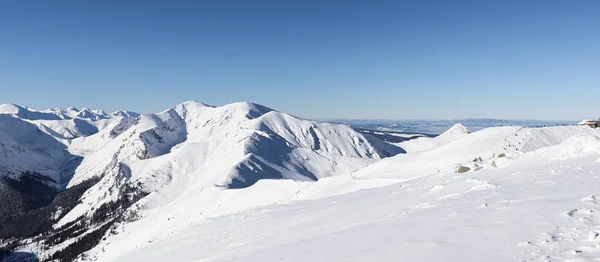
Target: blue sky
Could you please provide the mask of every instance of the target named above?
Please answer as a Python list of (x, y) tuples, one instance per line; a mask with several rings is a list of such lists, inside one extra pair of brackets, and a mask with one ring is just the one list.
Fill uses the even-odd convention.
[(69, 106), (156, 112), (189, 99), (217, 105), (240, 101), (252, 101), (306, 118), (376, 118), (397, 119), (487, 117), (522, 119), (575, 119), (600, 116), (600, 1), (565, 1), (279, 1), (0, 1), (0, 103), (11, 102), (40, 109)]

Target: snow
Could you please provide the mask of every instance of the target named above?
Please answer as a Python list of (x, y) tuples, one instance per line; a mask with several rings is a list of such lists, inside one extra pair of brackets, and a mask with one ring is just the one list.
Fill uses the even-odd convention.
[(586, 126), (568, 126), (564, 127), (550, 127), (540, 128), (532, 130), (533, 134), (531, 138), (523, 145), (523, 152), (527, 152), (535, 150), (543, 147), (555, 145), (562, 143), (563, 141), (576, 135), (598, 135), (597, 130)]
[(86, 108), (79, 110), (73, 107), (65, 109), (57, 108), (53, 108), (41, 111), (12, 104), (2, 104), (0, 107), (0, 114), (9, 115), (34, 124), (38, 125), (41, 130), (66, 143), (70, 141), (64, 141), (80, 137), (84, 137), (92, 135), (96, 133), (104, 128), (114, 121), (122, 117), (137, 117), (138, 114), (128, 111), (127, 112), (121, 111), (108, 115), (102, 110), (93, 110)]
[[(128, 210), (137, 213), (138, 220), (120, 224), (105, 236), (104, 240), (81, 258), (85, 261), (542, 261), (589, 261), (599, 257), (600, 224), (597, 183), (600, 178), (600, 130), (584, 126), (534, 128), (518, 127), (497, 127), (471, 132), (459, 123), (435, 138), (423, 137), (399, 143), (399, 148), (355, 131), (347, 126), (304, 120), (254, 103), (237, 103), (215, 107), (190, 100), (161, 112), (133, 117), (123, 114), (112, 114), (106, 118), (85, 120), (86, 113), (107, 116), (103, 111), (69, 109), (68, 115), (84, 113), (77, 119), (91, 123), (99, 129), (94, 134), (69, 138), (64, 134), (75, 127), (62, 122), (73, 120), (22, 119), (18, 115), (22, 107), (1, 106), (0, 142), (7, 151), (0, 152), (15, 158), (14, 146), (23, 148), (25, 162), (14, 161), (15, 165), (36, 165), (40, 159), (59, 166), (64, 161), (58, 152), (85, 157), (67, 186), (73, 186), (93, 177), (101, 181), (84, 193), (80, 203), (54, 226), (59, 227), (118, 197), (119, 188), (128, 183), (149, 194)], [(458, 173), (459, 167), (469, 167), (468, 173)], [(50, 160), (41, 158), (49, 152)]]
[[(115, 123), (92, 136), (73, 140), (68, 150), (86, 156), (70, 182), (69, 187), (95, 177), (101, 177), (102, 181), (85, 193), (80, 204), (65, 216), (56, 226), (62, 225), (117, 197), (115, 189), (127, 181), (140, 187), (145, 192), (151, 193), (143, 202), (145, 210), (160, 209), (162, 214), (169, 210), (181, 214), (184, 207), (204, 203), (207, 210), (201, 211), (192, 209), (185, 213), (191, 219), (200, 218), (218, 203), (215, 199), (216, 195), (229, 194), (228, 188), (246, 188), (264, 179), (285, 179), (304, 182), (317, 180), (351, 172), (381, 159), (386, 156), (400, 153), (402, 149), (366, 137), (346, 126), (315, 122), (301, 119), (253, 103), (236, 103), (218, 107), (213, 107), (193, 101), (183, 103), (157, 114), (144, 114), (133, 123)], [(124, 126), (116, 136), (106, 136), (119, 126)], [(289, 189), (289, 194), (298, 192), (298, 188), (294, 186)], [(265, 200), (251, 200), (260, 204)], [(345, 193), (349, 189), (339, 188)]]
[[(1, 104), (0, 109), (0, 156), (2, 160), (0, 164), (0, 174), (14, 178), (19, 178), (23, 172), (34, 172), (51, 179), (50, 185), (59, 188), (64, 188), (74, 175), (71, 171), (73, 165), (78, 163), (79, 156), (99, 147), (104, 141), (95, 145), (86, 144), (87, 148), (83, 149), (76, 146), (82, 144), (76, 141), (80, 138), (90, 137), (116, 122), (124, 121), (133, 122), (134, 118), (130, 118), (106, 116), (103, 111), (84, 109), (80, 111), (74, 108), (61, 109), (57, 108), (40, 111), (34, 109), (12, 104)], [(82, 112), (86, 112), (85, 118), (77, 116)], [(73, 149), (68, 148), (73, 143)]]
[[(250, 187), (237, 190), (221, 190), (215, 187), (195, 188), (190, 180), (180, 183), (178, 190), (158, 191), (145, 199), (141, 220), (122, 226), (119, 234), (109, 236), (108, 240), (89, 252), (91, 259), (99, 261), (157, 261), (164, 260), (187, 261), (272, 261), (276, 260), (295, 261), (320, 260), (331, 261), (511, 261), (516, 260), (537, 261), (548, 256), (551, 260), (592, 259), (600, 253), (593, 242), (597, 237), (595, 227), (600, 221), (595, 215), (597, 190), (594, 185), (598, 180), (600, 149), (597, 131), (576, 127), (569, 128), (557, 127), (538, 129), (503, 127), (482, 130), (432, 149), (400, 155), (380, 161), (351, 174), (331, 177), (314, 182), (301, 182), (290, 180), (263, 180)], [(459, 174), (450, 169), (439, 172), (429, 168), (468, 160), (483, 155), (482, 166), (493, 161), (507, 164), (494, 168), (488, 165), (479, 171)], [(539, 138), (553, 134), (552, 143), (539, 144)], [(518, 151), (535, 144), (537, 149), (526, 152)], [(409, 168), (416, 160), (423, 168)], [(499, 153), (505, 153), (508, 157), (498, 157)]]
[(17, 179), (21, 172), (29, 171), (39, 173), (50, 178), (60, 184), (63, 181), (68, 178), (63, 176), (59, 169), (63, 163), (69, 161), (72, 157), (67, 151), (65, 145), (56, 140), (51, 136), (41, 131), (34, 125), (26, 121), (4, 114), (0, 114), (0, 157), (3, 159), (0, 162), (0, 174), (7, 175)]
[(22, 108), (14, 104), (0, 104), (0, 114), (17, 114)]
[(140, 116), (140, 114), (130, 111), (116, 111), (110, 114), (112, 116), (131, 117), (135, 117), (133, 118)]
[[(551, 259), (562, 260), (569, 258), (594, 258), (598, 254), (593, 243), (587, 239), (599, 220), (592, 214), (596, 204), (578, 200), (597, 193), (594, 183), (597, 179), (598, 164), (592, 164), (592, 158), (585, 157), (574, 161), (567, 161), (536, 169), (534, 173), (522, 171), (531, 168), (529, 161), (504, 169), (491, 170), (471, 175), (449, 174), (429, 177), (376, 189), (366, 190), (335, 197), (267, 206), (202, 221), (170, 235), (157, 237), (145, 245), (129, 247), (133, 250), (117, 256), (110, 256), (112, 251), (125, 247), (113, 242), (105, 247), (106, 252), (99, 257), (111, 261), (159, 261), (163, 260), (194, 261), (201, 259), (207, 261), (273, 261), (277, 260), (296, 261), (489, 261), (537, 260), (549, 255)], [(168, 227), (179, 219), (154, 221)], [(123, 238), (136, 238), (138, 234), (125, 231)], [(590, 226), (578, 221), (578, 217), (589, 218)], [(570, 185), (569, 189), (556, 191), (556, 185)], [(581, 247), (586, 253), (578, 254), (574, 251)], [(573, 167), (583, 168), (573, 174)], [(560, 175), (552, 174), (553, 169), (557, 169)], [(564, 214), (575, 209), (574, 215)], [(445, 186), (432, 191), (438, 185)]]
[(408, 152), (415, 152), (422, 151), (441, 146), (449, 143), (464, 137), (470, 133), (467, 128), (461, 124), (456, 124), (440, 135), (435, 137), (422, 137), (415, 139), (402, 142), (397, 144), (399, 146)]

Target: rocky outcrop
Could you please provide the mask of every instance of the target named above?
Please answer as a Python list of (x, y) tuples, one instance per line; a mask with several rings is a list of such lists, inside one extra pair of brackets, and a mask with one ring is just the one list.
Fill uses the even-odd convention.
[(471, 168), (464, 166), (460, 166), (457, 171), (457, 173), (465, 173), (471, 170)]

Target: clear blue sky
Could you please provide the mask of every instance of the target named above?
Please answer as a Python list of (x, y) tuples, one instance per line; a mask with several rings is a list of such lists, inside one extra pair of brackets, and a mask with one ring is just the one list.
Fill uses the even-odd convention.
[(0, 103), (11, 102), (40, 109), (69, 106), (156, 112), (187, 100), (195, 100), (216, 105), (239, 101), (252, 101), (303, 117), (314, 118), (444, 118), (487, 117), (525, 119), (576, 119), (600, 116), (600, 0), (568, 1), (365, 1), (246, 1), (45, 1), (0, 1)]

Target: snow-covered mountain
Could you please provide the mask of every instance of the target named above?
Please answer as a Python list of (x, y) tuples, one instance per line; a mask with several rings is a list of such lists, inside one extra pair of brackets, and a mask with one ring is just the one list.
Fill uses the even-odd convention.
[[(121, 117), (110, 117), (100, 111), (78, 110), (73, 108), (63, 109), (52, 109), (40, 111), (12, 104), (2, 104), (0, 108), (0, 198), (4, 201), (0, 201), (0, 230), (4, 239), (8, 236), (21, 237), (20, 233), (27, 233), (14, 225), (24, 216), (39, 212), (43, 213), (43, 209), (52, 204), (53, 200), (60, 199), (61, 194), (73, 177), (75, 170), (82, 161), (82, 156), (69, 150), (69, 145), (75, 138), (93, 135), (110, 123), (136, 119)], [(30, 218), (43, 218), (36, 215), (30, 215)], [(41, 231), (32, 226), (33, 231)], [(72, 203), (79, 200), (72, 198)], [(27, 223), (32, 221), (22, 220)]]
[(93, 135), (120, 117), (127, 117), (134, 118), (140, 115), (130, 111), (118, 111), (108, 114), (102, 110), (92, 110), (87, 108), (79, 109), (71, 107), (65, 109), (57, 108), (53, 108), (40, 111), (33, 109), (12, 104), (2, 104), (0, 107), (0, 115), (10, 115), (19, 119), (35, 124), (43, 131), (51, 135), (60, 139), (73, 139), (79, 137)]
[[(175, 208), (158, 204), (143, 212), (146, 217), (117, 229), (115, 234), (88, 253), (93, 261), (193, 261), (200, 259), (212, 261), (422, 261), (593, 261), (600, 253), (598, 246), (598, 190), (596, 185), (600, 168), (600, 132), (593, 128), (576, 126), (539, 128), (505, 127), (491, 128), (467, 134), (459, 125), (447, 134), (462, 134), (430, 148), (384, 159), (348, 175), (337, 176), (310, 184), (264, 183), (225, 195), (211, 194), (219, 199), (219, 207), (212, 210), (204, 209), (210, 219), (194, 216), (182, 206)], [(195, 203), (205, 208), (210, 200)], [(363, 187), (376, 187), (372, 189), (350, 192)], [(462, 166), (471, 168), (464, 172), (457, 172)], [(432, 144), (430, 140), (420, 140), (428, 146)]]
[(67, 146), (41, 130), (35, 125), (23, 120), (6, 115), (0, 115), (0, 155), (2, 155), (2, 160), (0, 163), (0, 169), (4, 175), (16, 178), (18, 173), (27, 171), (36, 172), (60, 184), (60, 182), (70, 178), (61, 177), (61, 172), (59, 172), (59, 168), (63, 163), (68, 161), (72, 157), (67, 150)]
[[(597, 175), (600, 171), (600, 131), (588, 127), (570, 126), (534, 128), (508, 126), (489, 128), (472, 132), (459, 123), (437, 137), (411, 135), (410, 140), (384, 142), (364, 132), (358, 132), (348, 126), (304, 120), (257, 104), (237, 103), (216, 107), (190, 101), (175, 106), (159, 113), (135, 116), (126, 112), (110, 114), (95, 110), (52, 110), (44, 112), (16, 106), (3, 106), (4, 114), (0, 114), (0, 138), (4, 171), (0, 188), (1, 197), (19, 205), (1, 205), (0, 228), (0, 248), (15, 251), (6, 258), (18, 261), (28, 258), (64, 261), (272, 261), (276, 260), (297, 261), (317, 260), (412, 261), (481, 261), (594, 259), (600, 252), (595, 246), (599, 221), (596, 217)], [(63, 121), (76, 119), (88, 122), (99, 129), (90, 135), (63, 136), (56, 131)], [(38, 114), (68, 115), (71, 119), (42, 119)], [(22, 211), (12, 215), (6, 211), (18, 208)]]
[(349, 125), (357, 129), (362, 129), (382, 131), (392, 131), (406, 133), (441, 134), (457, 123), (459, 123), (467, 127), (472, 131), (477, 131), (483, 129), (492, 127), (507, 126), (539, 127), (552, 126), (575, 125), (578, 121), (574, 119), (567, 119), (551, 121), (552, 120), (531, 120), (509, 119), (479, 118), (467, 118), (463, 119), (437, 119), (419, 120), (415, 119), (393, 120), (371, 120), (349, 119), (327, 119), (328, 122), (344, 124)]
[(21, 173), (28, 172), (37, 174), (49, 181), (49, 185), (59, 189), (64, 188), (74, 175), (70, 170), (78, 165), (81, 157), (77, 154), (73, 154), (68, 145), (78, 138), (93, 135), (113, 123), (126, 122), (133, 122), (136, 118), (117, 116), (110, 117), (101, 110), (91, 110), (87, 109), (79, 110), (74, 108), (60, 109), (51, 109), (40, 111), (12, 104), (2, 104), (0, 108), (0, 153), (3, 157), (0, 163), (0, 176), (18, 179)]
[[(133, 247), (127, 246), (125, 238), (136, 239), (140, 229), (122, 232), (123, 238), (109, 237), (110, 243), (94, 250), (98, 255), (98, 261), (193, 261), (200, 259), (207, 261), (475, 261), (595, 261), (600, 254), (598, 247), (598, 180), (600, 148), (597, 142), (587, 146), (588, 150), (568, 157), (557, 157), (550, 162), (547, 155), (514, 155), (506, 158), (510, 165), (461, 174), (453, 172), (432, 174), (386, 186), (336, 196), (264, 206), (188, 225), (184, 230), (171, 232), (169, 227), (174, 221), (161, 220), (168, 234), (157, 236), (142, 244), (134, 240)], [(551, 155), (560, 156), (562, 149), (546, 147)], [(571, 148), (574, 142), (565, 140), (560, 147)]]
[[(67, 188), (56, 196), (75, 195), (76, 201), (58, 204), (53, 203), (43, 211), (48, 214), (51, 227), (45, 226), (45, 233), (53, 236), (64, 235), (66, 231), (82, 231), (72, 238), (61, 238), (52, 242), (34, 241), (26, 249), (60, 258), (72, 257), (73, 253), (86, 251), (80, 247), (100, 230), (137, 216), (138, 209), (151, 210), (159, 205), (164, 209), (179, 209), (203, 202), (210, 203), (212, 209), (217, 202), (213, 195), (229, 190), (247, 188), (264, 179), (282, 179), (294, 181), (312, 181), (348, 173), (384, 158), (405, 152), (399, 148), (367, 135), (361, 134), (346, 126), (304, 120), (253, 103), (238, 103), (215, 107), (192, 101), (180, 104), (160, 113), (129, 117), (131, 113), (125, 112), (108, 115), (100, 111), (68, 109), (58, 109), (39, 111), (13, 105), (3, 106), (3, 118), (22, 123), (32, 129), (22, 133), (23, 139), (13, 139), (15, 145), (27, 146), (25, 138), (34, 139), (32, 134), (36, 133), (48, 140), (48, 145), (36, 143), (40, 150), (24, 149), (26, 154), (46, 154), (46, 158), (34, 156), (30, 158), (47, 165), (51, 163), (56, 167), (54, 173), (39, 175), (54, 179), (56, 188), (61, 189), (64, 182), (68, 181)], [(98, 128), (91, 134), (77, 132), (70, 137), (59, 131), (68, 126), (65, 121), (82, 121)], [(69, 161), (68, 156), (78, 160), (73, 172), (62, 172)], [(192, 213), (203, 213), (203, 207), (185, 208)], [(35, 167), (27, 163), (15, 161), (23, 167)], [(3, 133), (12, 134), (14, 130), (8, 127)], [(17, 150), (9, 150), (5, 154), (16, 155)], [(30, 238), (39, 232), (34, 231), (25, 236)], [(49, 150), (56, 150), (54, 154), (47, 154)]]
[(404, 141), (397, 144), (405, 150), (409, 152), (415, 152), (422, 151), (433, 148), (438, 147), (462, 138), (469, 134), (469, 130), (464, 125), (460, 124), (456, 124), (440, 135), (435, 137), (420, 137), (416, 139), (412, 140)]

